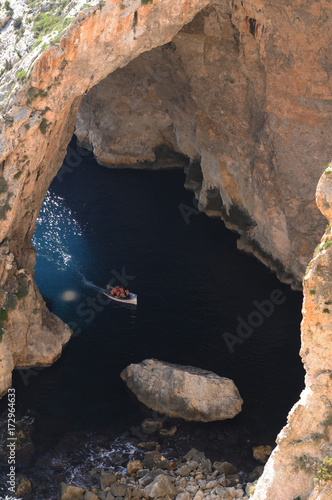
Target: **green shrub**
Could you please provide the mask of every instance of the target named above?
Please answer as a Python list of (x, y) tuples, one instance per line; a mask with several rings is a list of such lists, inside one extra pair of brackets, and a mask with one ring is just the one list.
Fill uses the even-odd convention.
[(18, 179), (21, 175), (23, 172), (23, 170), (21, 170), (17, 172), (14, 176), (15, 179)]
[(324, 247), (324, 251), (325, 250), (330, 246), (332, 245), (332, 240), (328, 239), (330, 240), (326, 240), (323, 246)]
[(25, 130), (29, 130), (30, 129), (30, 125), (27, 123), (23, 126), (27, 129)]
[(11, 210), (11, 206), (9, 205), (9, 201), (12, 195), (12, 193), (8, 192), (10, 193), (7, 193), (6, 201), (5, 201), (4, 205), (0, 206), (0, 220), (5, 220), (7, 217), (7, 212)]
[(38, 36), (41, 34), (45, 34), (50, 31), (53, 26), (58, 22), (59, 18), (56, 16), (51, 16), (50, 14), (46, 13), (40, 13), (36, 18), (34, 24), (33, 29), (36, 36)]
[(2, 176), (0, 176), (0, 194), (2, 194), (8, 191), (8, 184), (4, 177)]
[(22, 17), (19, 17), (15, 19), (13, 25), (14, 23), (14, 29), (19, 30), (17, 29), (21, 28), (22, 24)]
[(6, 116), (8, 115), (3, 115), (4, 120), (6, 124), (6, 125), (11, 127), (12, 126), (14, 122), (14, 118), (12, 117)]
[(317, 478), (316, 476), (315, 481), (319, 484), (324, 484), (327, 482), (332, 480), (332, 457), (330, 457), (326, 456), (323, 460), (317, 472)]
[(6, 305), (6, 310), (15, 309), (18, 303), (18, 299), (16, 295), (14, 294), (9, 294), (7, 298)]
[(153, 3), (153, 0), (141, 0), (141, 4), (144, 5), (146, 5), (150, 3)]
[(8, 319), (8, 314), (6, 310), (5, 309), (1, 309), (0, 314), (0, 321), (7, 321)]
[(26, 277), (22, 275), (19, 275), (18, 280), (19, 290), (16, 294), (16, 295), (19, 300), (27, 296), (28, 294), (28, 282)]
[(4, 5), (5, 7), (6, 12), (10, 15), (12, 16), (13, 14), (13, 10), (10, 4), (9, 0), (6, 0)]
[(22, 69), (21, 69), (16, 72), (16, 78), (23, 83), (26, 82), (27, 78), (27, 72)]
[(309, 291), (310, 295), (315, 295), (316, 293), (317, 292), (313, 289), (312, 289)]
[(31, 102), (39, 97), (43, 98), (47, 96), (47, 91), (43, 91), (43, 90), (33, 86), (29, 88), (27, 93), (28, 95), (27, 104), (30, 104)]
[(48, 127), (49, 125), (49, 123), (47, 119), (45, 118), (43, 118), (39, 126), (39, 128), (42, 134), (45, 135)]

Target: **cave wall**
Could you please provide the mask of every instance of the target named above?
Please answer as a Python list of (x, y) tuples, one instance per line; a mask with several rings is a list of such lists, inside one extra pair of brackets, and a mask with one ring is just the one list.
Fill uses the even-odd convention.
[(219, 191), (223, 202), (222, 215), (228, 226), (240, 232), (239, 248), (255, 253), (264, 262), (277, 271), (279, 278), (298, 287), (301, 283), (305, 270), (326, 223), (315, 204), (315, 189), (323, 169), (332, 155), (330, 132), (332, 112), (329, 77), (330, 63), (326, 31), (332, 10), (327, 4), (315, 3), (316, 9), (289, 7), (269, 2), (263, 6), (258, 2), (220, 1), (211, 3), (174, 37), (171, 43), (143, 54), (127, 66), (112, 73), (85, 96), (81, 105), (76, 126), (76, 133), (81, 143), (92, 150), (102, 165), (132, 164), (155, 160), (155, 148), (163, 144), (188, 156), (192, 162), (200, 161), (204, 177), (202, 189), (197, 193), (202, 211), (206, 206), (208, 190), (215, 188)]
[(142, 5), (140, 0), (134, 2), (109, 0), (104, 5), (88, 8), (78, 14), (59, 43), (40, 54), (33, 67), (26, 83), (17, 81), (2, 109), (0, 120), (0, 250), (0, 395), (4, 394), (11, 385), (12, 368), (24, 368), (50, 365), (60, 356), (63, 346), (71, 337), (71, 330), (58, 318), (49, 312), (34, 281), (35, 252), (30, 243), (35, 229), (35, 222), (49, 185), (59, 169), (65, 156), (67, 146), (72, 136), (80, 102), (85, 93), (117, 68), (125, 66), (142, 52), (169, 42), (184, 25), (192, 20), (196, 13), (207, 5), (208, 0), (187, 0), (177, 3), (166, 0), (159, 1), (152, 5)]

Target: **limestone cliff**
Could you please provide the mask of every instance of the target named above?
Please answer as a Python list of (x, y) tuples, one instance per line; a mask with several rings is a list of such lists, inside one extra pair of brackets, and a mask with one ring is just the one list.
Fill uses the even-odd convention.
[[(131, 1), (109, 1), (96, 7), (90, 7), (79, 13), (59, 42), (38, 56), (30, 70), (30, 75), (25, 84), (21, 78), (10, 84), (9, 94), (3, 106), (0, 122), (0, 216), (1, 220), (0, 231), (1, 274), (0, 281), (2, 292), (0, 299), (1, 318), (0, 369), (0, 394), (4, 393), (11, 384), (11, 374), (13, 367), (26, 367), (51, 364), (60, 355), (62, 347), (70, 338), (70, 329), (48, 311), (33, 280), (35, 254), (30, 242), (34, 231), (36, 219), (47, 190), (65, 155), (66, 148), (73, 133), (78, 110), (83, 94), (117, 68), (124, 66), (141, 53), (152, 48), (169, 42), (185, 23), (189, 22), (199, 10), (207, 4), (209, 0), (187, 0), (177, 3), (165, 0), (142, 6), (141, 0)], [(1, 83), (19, 71), (19, 65), (24, 65), (25, 58), (3, 76)], [(24, 295), (20, 290), (21, 277), (25, 284)], [(31, 53), (24, 56), (30, 61)]]
[(290, 412), (287, 425), (280, 433), (277, 440), (278, 445), (271, 456), (259, 481), (253, 500), (292, 500), (296, 498), (315, 500), (330, 500), (332, 492), (331, 471), (329, 481), (315, 483), (315, 479), (323, 479), (319, 470), (325, 457), (332, 457), (332, 355), (331, 350), (332, 342), (332, 235), (331, 231), (332, 215), (332, 168), (328, 168), (321, 178), (317, 190), (317, 202), (318, 206), (329, 222), (325, 233), (308, 268), (304, 281), (304, 293), (301, 355), (306, 370), (305, 389), (302, 393), (299, 401)]
[[(220, 211), (230, 227), (238, 229), (242, 236), (239, 246), (253, 252), (277, 271), (282, 279), (296, 284), (301, 280), (312, 251), (324, 230), (325, 222), (315, 205), (314, 192), (323, 167), (331, 157), (331, 43), (330, 32), (332, 4), (326, 0), (295, 2), (220, 0), (155, 0), (143, 5), (140, 0), (108, 0), (75, 12), (73, 21), (67, 29), (62, 19), (58, 37), (34, 47), (27, 39), (22, 59), (12, 59), (0, 81), (0, 99), (3, 103), (0, 125), (0, 283), (1, 287), (0, 302), (0, 394), (4, 393), (11, 383), (12, 368), (51, 364), (59, 355), (72, 332), (47, 309), (33, 280), (35, 253), (30, 243), (39, 209), (49, 186), (60, 166), (75, 126), (80, 140), (90, 144), (101, 161), (106, 163), (154, 160), (155, 148), (164, 145), (187, 156), (191, 162), (187, 174), (188, 186), (194, 187), (202, 209)], [(317, 465), (330, 450), (330, 353), (328, 345), (332, 329), (329, 319), (331, 297), (329, 229), (305, 280), (304, 318), (302, 328), (302, 354), (307, 371), (305, 392), (290, 415), (288, 425), (278, 438), (278, 446), (271, 457), (255, 494), (255, 499), (292, 500), (300, 495), (302, 500), (309, 498)], [(322, 212), (330, 218), (330, 179), (326, 173), (320, 183), (318, 201)], [(11, 21), (3, 17), (0, 26), (8, 31)]]
[(273, 2), (234, 2), (217, 1), (206, 8), (167, 45), (145, 53), (125, 67), (111, 74), (84, 97), (77, 120), (76, 133), (83, 144), (89, 144), (102, 164), (134, 163), (154, 160), (156, 149), (165, 144), (170, 148), (187, 156), (193, 164), (200, 163), (202, 170), (202, 186), (195, 186), (201, 209), (209, 210), (209, 204), (219, 201), (219, 211), (228, 225), (241, 233), (239, 247), (251, 251), (277, 271), (282, 281), (300, 283), (309, 260), (324, 228), (324, 221), (315, 204), (315, 189), (324, 165), (330, 160), (332, 153), (330, 137), (331, 117), (331, 84), (329, 79), (331, 42), (326, 35), (327, 23), (332, 17), (331, 4), (316, 2), (310, 6), (292, 7), (285, 2), (277, 5)]

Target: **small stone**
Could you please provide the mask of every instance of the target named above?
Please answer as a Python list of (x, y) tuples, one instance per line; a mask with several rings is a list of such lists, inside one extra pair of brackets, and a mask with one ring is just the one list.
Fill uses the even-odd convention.
[(177, 431), (177, 427), (175, 426), (173, 426), (169, 429), (161, 429), (160, 428), (159, 433), (162, 437), (166, 437), (170, 438), (174, 437)]
[(219, 470), (217, 471), (221, 474), (223, 474), (226, 476), (230, 474), (234, 474), (237, 472), (237, 468), (235, 466), (228, 462), (214, 462), (212, 468), (215, 470)]
[(196, 494), (196, 493), (198, 490), (198, 486), (190, 485), (189, 484), (186, 488), (186, 492), (187, 491), (192, 494)]
[(136, 474), (136, 478), (139, 479), (143, 477), (147, 474), (149, 473), (149, 469), (141, 469), (139, 470), (138, 470)]
[(100, 484), (102, 489), (106, 489), (106, 488), (111, 486), (112, 484), (116, 482), (116, 474), (115, 474), (112, 472), (108, 472), (102, 471), (104, 472), (101, 472), (100, 480)]
[(162, 428), (163, 426), (163, 422), (161, 421), (150, 419), (146, 419), (142, 422), (141, 427), (142, 430), (145, 434), (150, 435), (156, 432)]
[(206, 489), (212, 489), (219, 486), (219, 485), (218, 481), (210, 481), (206, 483)]
[(264, 466), (261, 465), (254, 467), (253, 471), (248, 474), (248, 480), (249, 482), (253, 482), (257, 480), (263, 473), (264, 469)]
[(127, 484), (115, 483), (111, 485), (111, 493), (116, 497), (121, 497), (125, 496), (127, 488)]
[(177, 474), (178, 474), (183, 477), (188, 476), (190, 472), (190, 468), (186, 465), (183, 466), (176, 470)]
[(178, 481), (180, 487), (183, 488), (185, 488), (187, 484), (187, 482), (185, 478), (183, 476), (179, 481), (179, 483)]
[(229, 487), (235, 486), (239, 484), (240, 482), (240, 476), (237, 474), (230, 474), (225, 478), (226, 482), (226, 486)]
[(139, 480), (139, 484), (143, 486), (146, 486), (152, 482), (157, 476), (162, 475), (166, 475), (166, 472), (159, 468), (160, 469), (155, 469), (151, 471), (148, 471), (148, 473), (144, 475), (145, 476), (140, 479)]
[(226, 488), (226, 492), (228, 492), (229, 496), (230, 499), (237, 498), (237, 490), (233, 487), (229, 487), (231, 488)]
[(196, 461), (191, 461), (187, 463), (187, 465), (191, 471), (195, 471), (198, 467), (198, 462)]
[(132, 494), (135, 499), (135, 497), (137, 498), (141, 498), (143, 495), (143, 486), (139, 485), (135, 488), (134, 487)]
[(154, 451), (152, 452), (147, 452), (142, 463), (144, 467), (149, 469), (151, 470), (155, 468), (157, 468), (168, 469), (168, 468), (170, 464), (169, 460), (159, 453), (159, 452)]
[(135, 460), (130, 462), (127, 465), (127, 473), (130, 475), (134, 474), (139, 470), (144, 469), (140, 460)]
[(253, 457), (258, 461), (265, 464), (267, 461), (272, 452), (272, 447), (268, 445), (265, 446), (261, 445), (263, 446), (258, 446), (253, 448)]
[(245, 493), (249, 496), (250, 494), (250, 490), (256, 486), (257, 482), (257, 481), (250, 483), (248, 482), (245, 489)]
[(195, 495), (193, 500), (202, 500), (204, 496), (204, 494), (202, 490), (198, 490), (196, 494)]
[(115, 498), (110, 491), (108, 493), (107, 491), (106, 499), (104, 500), (115, 500)]
[(87, 491), (84, 493), (83, 500), (99, 500), (99, 497), (92, 492), (91, 491)]
[(62, 482), (60, 485), (59, 493), (58, 496), (58, 500), (82, 500), (84, 499), (83, 494), (84, 496), (85, 489), (67, 484)]
[(205, 456), (203, 452), (201, 452), (194, 448), (193, 448), (183, 457), (186, 462), (192, 461), (194, 460), (201, 464), (201, 459), (205, 459)]
[(186, 491), (181, 493), (180, 493), (176, 496), (176, 500), (190, 500), (190, 493)]
[(151, 498), (158, 498), (163, 497), (167, 495), (172, 498), (178, 494), (177, 490), (172, 483), (168, 476), (161, 474), (154, 479), (155, 480), (143, 489), (143, 494)]
[(158, 442), (154, 441), (150, 441), (152, 442), (140, 442), (137, 446), (143, 449), (147, 449), (145, 450), (151, 451), (155, 449), (155, 451), (159, 451), (160, 450), (160, 446)]
[(221, 498), (222, 498), (222, 496), (225, 490), (224, 488), (219, 486), (219, 488), (218, 486), (215, 490), (216, 495)]
[(16, 495), (18, 498), (23, 497), (31, 493), (32, 485), (30, 480), (24, 475), (18, 475), (16, 479)]
[(211, 463), (212, 462), (208, 459), (204, 458), (201, 461), (201, 467), (202, 467), (204, 472), (207, 474), (210, 472), (212, 472)]

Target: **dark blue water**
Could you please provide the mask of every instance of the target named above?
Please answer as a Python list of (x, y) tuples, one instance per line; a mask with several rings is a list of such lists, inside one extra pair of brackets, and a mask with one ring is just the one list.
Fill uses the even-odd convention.
[[(230, 424), (224, 423), (212, 424), (216, 430), (232, 424), (243, 436), (257, 442), (273, 438), (285, 422), (287, 413), (298, 397), (303, 385), (303, 370), (298, 354), (300, 346), (301, 294), (280, 283), (272, 273), (254, 258), (236, 250), (237, 235), (226, 229), (222, 221), (208, 218), (205, 214), (193, 214), (188, 225), (178, 209), (183, 204), (194, 209), (193, 195), (183, 188), (185, 178), (181, 170), (164, 171), (112, 170), (100, 167), (90, 155), (70, 172), (53, 181), (43, 205), (33, 241), (37, 251), (36, 281), (51, 310), (73, 327), (75, 334), (58, 361), (50, 368), (29, 376), (27, 386), (18, 372), (14, 378), (19, 413), (23, 415), (30, 411), (35, 417), (34, 435), (41, 452), (54, 449), (68, 432), (112, 432), (114, 437), (142, 420), (144, 412), (130, 396), (118, 375), (125, 366), (152, 357), (171, 362), (192, 365), (210, 370), (234, 380), (244, 400), (243, 412)], [(250, 336), (230, 352), (224, 337), (225, 332), (235, 335), (239, 316), (245, 320), (256, 308), (252, 302), (269, 299), (272, 291), (278, 289), (284, 299)], [(112, 277), (127, 275), (128, 287), (139, 296), (137, 309), (115, 304), (99, 304), (98, 290), (88, 285), (88, 281), (102, 288)], [(197, 433), (197, 424), (185, 424), (186, 435)], [(235, 446), (243, 446), (241, 439)]]

